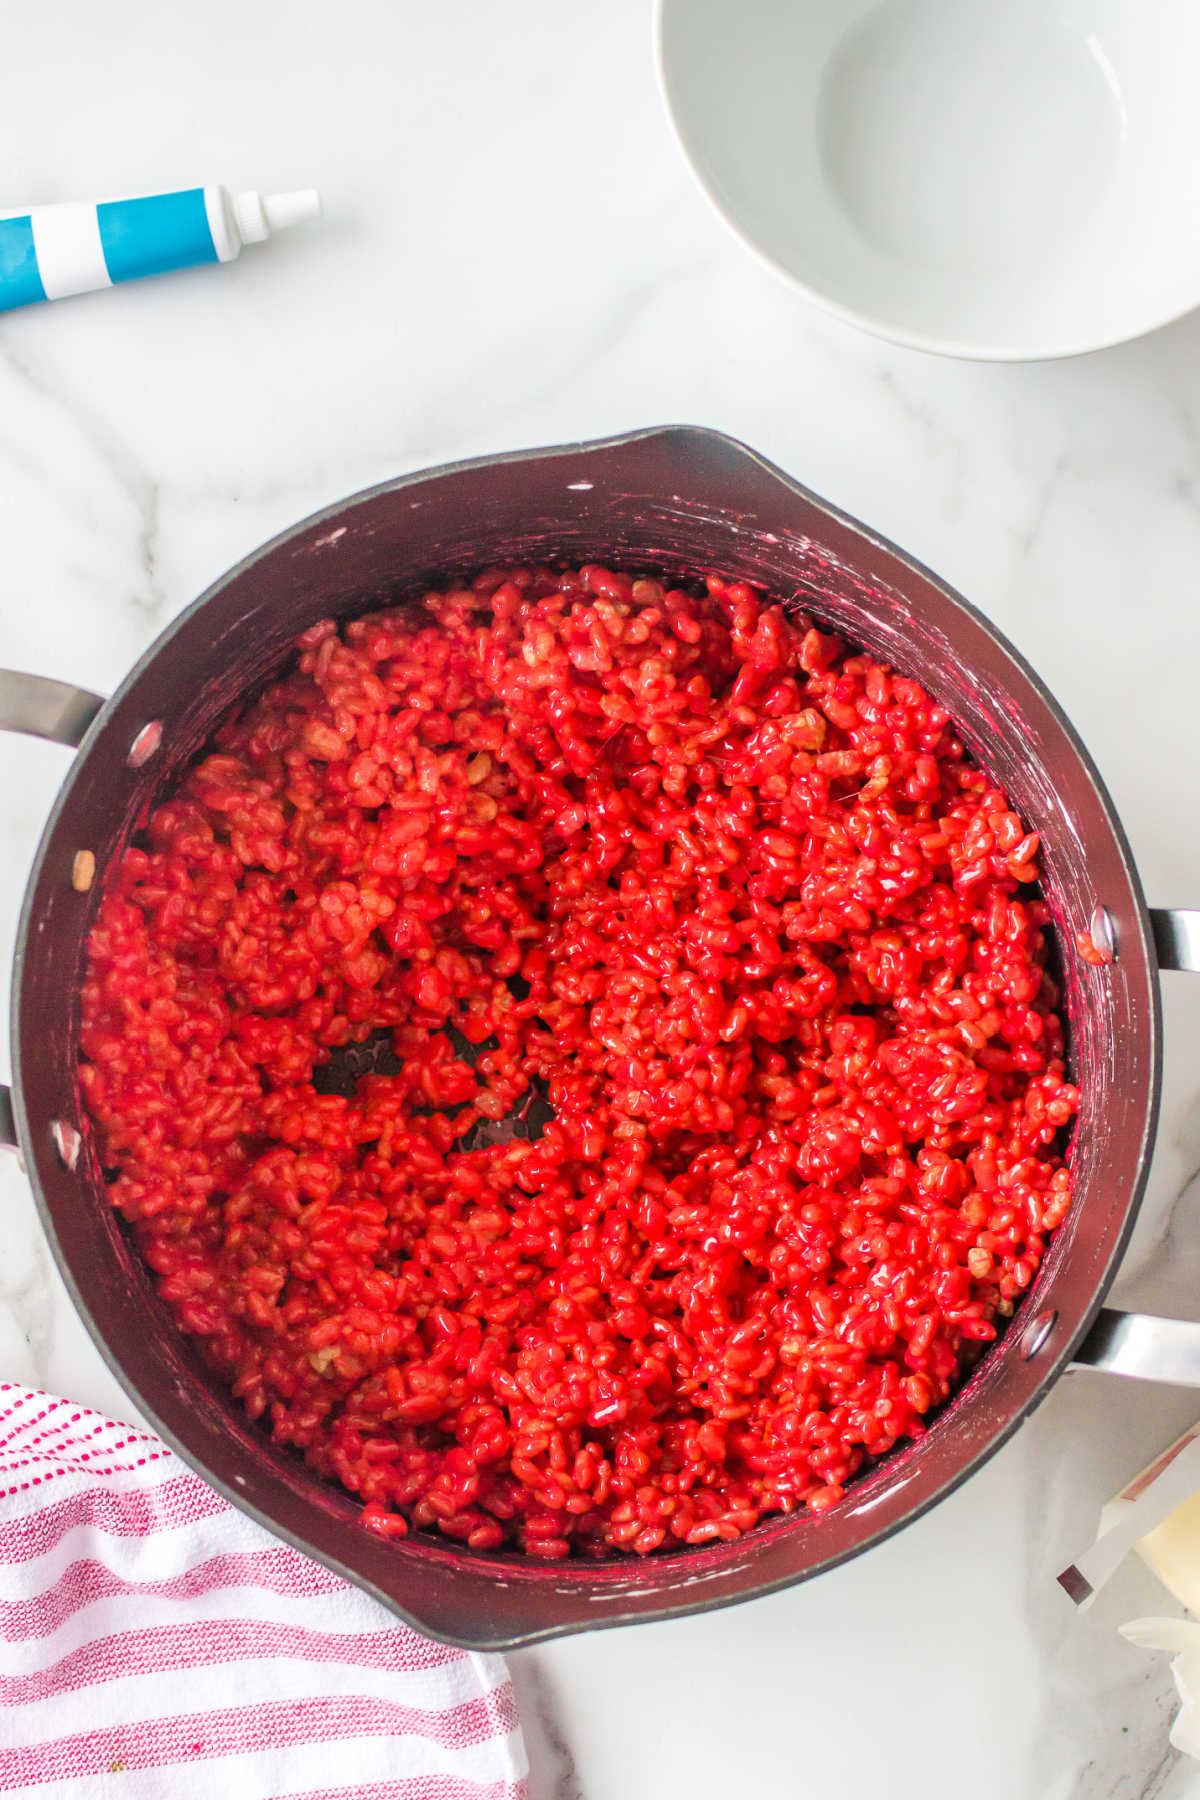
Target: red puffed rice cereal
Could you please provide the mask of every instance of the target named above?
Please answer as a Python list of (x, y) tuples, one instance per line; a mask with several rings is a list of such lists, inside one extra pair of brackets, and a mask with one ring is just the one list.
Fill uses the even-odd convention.
[[(595, 1557), (735, 1539), (767, 1514), (832, 1508), (856, 1472), (925, 1425), (1028, 1287), (1070, 1197), (1062, 1140), (1079, 1100), (1066, 1078), (1057, 991), (1043, 968), (1048, 912), (1036, 889), (1038, 841), (965, 751), (951, 718), (920, 688), (737, 581), (674, 586), (593, 567), (494, 570), (417, 604), (306, 632), (296, 669), (230, 722), (107, 875), (84, 986), (81, 1079), (101, 1165), (175, 1316), (270, 1434), (362, 1499), (365, 1523), (387, 1533), (434, 1529), (477, 1550)], [(363, 1074), (350, 1097), (320, 1088), (331, 1055), (388, 1032), (399, 1072)], [(538, 1092), (554, 1113), (539, 1137), (503, 1125)]]

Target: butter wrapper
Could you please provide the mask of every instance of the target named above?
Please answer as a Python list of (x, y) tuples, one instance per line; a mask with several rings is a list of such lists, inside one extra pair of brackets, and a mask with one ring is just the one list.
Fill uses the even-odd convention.
[[(1157, 1532), (1175, 1513), (1200, 1496), (1200, 1423), (1196, 1423), (1126, 1485), (1102, 1510), (1098, 1535), (1092, 1546), (1058, 1575), (1058, 1581), (1076, 1605), (1085, 1610), (1132, 1549), (1138, 1550), (1167, 1586), (1171, 1584), (1141, 1542)], [(1200, 1601), (1200, 1502), (1196, 1508), (1197, 1597)], [(1167, 1535), (1184, 1543), (1191, 1536), (1185, 1526)]]
[(1170, 1733), (1170, 1743), (1179, 1751), (1200, 1760), (1200, 1427), (1198, 1423), (1173, 1443), (1103, 1508), (1096, 1542), (1057, 1578), (1076, 1605), (1085, 1610), (1131, 1549), (1137, 1552), (1173, 1596), (1198, 1617), (1189, 1619), (1155, 1617), (1133, 1620), (1120, 1627), (1120, 1635), (1137, 1647), (1172, 1655), (1171, 1671), (1182, 1703)]

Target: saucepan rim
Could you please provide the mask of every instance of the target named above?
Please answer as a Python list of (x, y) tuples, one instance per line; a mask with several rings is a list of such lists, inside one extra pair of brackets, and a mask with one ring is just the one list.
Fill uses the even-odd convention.
[[(1156, 962), (1144, 893), (1120, 817), (1084, 744), (1054, 697), (1032, 668), (981, 612), (933, 573), (872, 529), (815, 494), (740, 441), (704, 427), (667, 424), (593, 440), (491, 454), (417, 470), (336, 500), (314, 512), (243, 557), (179, 614), (145, 651), (91, 723), (52, 808), (30, 873), (18, 926), (12, 981), (11, 1036), (14, 1115), (44, 1229), (73, 1302), (109, 1368), (165, 1441), (220, 1494), (275, 1535), (364, 1589), (427, 1635), (476, 1649), (510, 1648), (580, 1631), (712, 1609), (779, 1590), (849, 1559), (920, 1517), (968, 1478), (1006, 1441), (1057, 1381), (1097, 1315), (1133, 1228), (1147, 1177), (1161, 1090), (1162, 1036)], [(22, 993), (26, 962), (36, 954), (40, 919), (36, 904), (39, 881), (69, 797), (116, 711), (137, 689), (173, 636), (231, 584), (248, 575), (258, 563), (324, 525), (339, 525), (358, 508), (396, 492), (482, 469), (625, 450), (649, 440), (667, 439), (681, 448), (703, 442), (745, 460), (863, 544), (877, 549), (948, 598), (993, 641), (1032, 688), (1066, 738), (1107, 820), (1136, 911), (1136, 942), (1122, 942), (1122, 958), (1143, 958), (1151, 1001), (1145, 1024), (1148, 1105), (1121, 1227), (1110, 1236), (1107, 1262), (1076, 1327), (1056, 1341), (1028, 1395), (999, 1426), (968, 1452), (952, 1475), (898, 1517), (800, 1573), (750, 1582), (741, 1591), (622, 1613), (614, 1595), (599, 1618), (586, 1605), (586, 1575), (595, 1578), (606, 1565), (579, 1565), (580, 1616), (570, 1621), (471, 1640), (438, 1629), (438, 1623), (413, 1615), (398, 1598), (281, 1524), (206, 1465), (161, 1418), (143, 1393), (136, 1373), (119, 1358), (93, 1314), (84, 1283), (66, 1257), (39, 1174), (34, 1122), (28, 1112), (23, 1084), (24, 1046), (37, 1021), (24, 1016)], [(516, 1559), (471, 1557), (471, 1567), (488, 1568), (522, 1583)], [(428, 1552), (451, 1573), (463, 1555), (430, 1543)], [(553, 1565), (561, 1581), (572, 1582), (570, 1563)], [(665, 1553), (678, 1565), (696, 1551)], [(989, 1355), (996, 1356), (1014, 1334), (1011, 1329)], [(763, 1522), (778, 1532), (787, 1522)]]

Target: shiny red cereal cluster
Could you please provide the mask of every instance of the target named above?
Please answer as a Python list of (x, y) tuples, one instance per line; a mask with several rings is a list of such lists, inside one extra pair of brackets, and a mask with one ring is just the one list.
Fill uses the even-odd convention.
[[(1060, 1138), (1079, 1101), (1066, 1080), (1056, 990), (1042, 968), (1048, 912), (1034, 890), (1037, 844), (926, 692), (738, 582), (668, 586), (594, 567), (495, 571), (417, 605), (307, 632), (296, 670), (230, 723), (111, 871), (90, 942), (80, 1074), (102, 1165), (174, 1315), (272, 1435), (359, 1496), (376, 1529), (433, 1528), (480, 1551), (515, 1546), (542, 1557), (652, 1551), (736, 1538), (766, 1514), (833, 1507), (863, 1463), (916, 1434), (1029, 1285), (1070, 1196)], [(321, 1089), (330, 1055), (389, 1032), (393, 1072), (365, 1073), (349, 1096)], [(552, 1118), (514, 1137), (536, 1094)]]

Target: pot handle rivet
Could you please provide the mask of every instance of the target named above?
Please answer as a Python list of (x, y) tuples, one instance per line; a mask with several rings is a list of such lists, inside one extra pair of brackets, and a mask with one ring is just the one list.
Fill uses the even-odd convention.
[(1056, 1310), (1050, 1309), (1039, 1314), (1026, 1329), (1021, 1340), (1021, 1352), (1024, 1359), (1029, 1361), (1045, 1347), (1057, 1322), (1058, 1315)]
[(126, 756), (127, 765), (136, 769), (144, 766), (156, 753), (161, 745), (163, 737), (163, 726), (161, 720), (153, 720), (144, 725), (132, 740)]
[(51, 1136), (59, 1158), (68, 1171), (73, 1172), (77, 1165), (82, 1145), (81, 1133), (69, 1123), (60, 1119), (54, 1119), (51, 1124)]
[(1117, 947), (1114, 923), (1109, 909), (1102, 904), (1097, 904), (1091, 914), (1088, 926), (1088, 934), (1099, 961), (1106, 965), (1111, 965), (1116, 959)]

